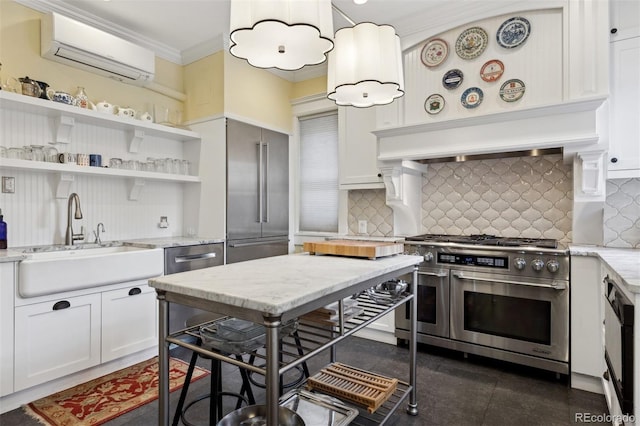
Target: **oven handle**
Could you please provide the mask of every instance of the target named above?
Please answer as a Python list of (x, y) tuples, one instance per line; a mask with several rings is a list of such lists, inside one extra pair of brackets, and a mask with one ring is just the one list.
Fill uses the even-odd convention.
[(498, 283), (504, 284), (521, 285), (546, 288), (557, 290), (565, 290), (567, 287), (565, 283), (556, 281), (552, 282), (552, 284), (544, 284), (525, 282), (485, 278), (464, 276), (462, 272), (454, 272), (453, 276), (459, 279), (469, 280)]
[(424, 275), (436, 277), (440, 278), (444, 278), (448, 276), (450, 274), (447, 272), (442, 272), (438, 273), (430, 272), (418, 272), (419, 275)]

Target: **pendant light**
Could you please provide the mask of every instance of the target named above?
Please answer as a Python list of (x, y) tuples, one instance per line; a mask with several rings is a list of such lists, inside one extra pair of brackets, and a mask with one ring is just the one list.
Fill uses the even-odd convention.
[(337, 105), (360, 107), (366, 107), (391, 103), (395, 99), (404, 95), (404, 83), (400, 40), (392, 26), (386, 25), (379, 25), (366, 22), (355, 25), (350, 28), (344, 28), (337, 31), (334, 38), (334, 48), (329, 54), (327, 82), (328, 98), (334, 100)]
[(326, 55), (333, 47), (333, 22), (331, 0), (230, 0), (230, 53), (235, 56), (247, 60), (252, 66), (260, 68), (277, 68), (283, 70), (297, 70), (306, 65), (320, 64), (326, 60)]

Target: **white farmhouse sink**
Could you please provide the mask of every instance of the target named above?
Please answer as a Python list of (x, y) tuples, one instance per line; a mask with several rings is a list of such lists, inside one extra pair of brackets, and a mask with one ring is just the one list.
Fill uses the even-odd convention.
[(27, 258), (19, 264), (18, 291), (21, 297), (27, 298), (118, 283), (152, 278), (162, 275), (164, 270), (164, 263), (163, 248), (153, 249), (124, 246), (105, 247), (47, 251), (27, 254)]

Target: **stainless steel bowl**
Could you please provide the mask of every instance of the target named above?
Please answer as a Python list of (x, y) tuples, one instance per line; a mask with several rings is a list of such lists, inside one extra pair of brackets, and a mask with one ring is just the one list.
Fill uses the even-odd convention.
[[(231, 412), (225, 416), (218, 422), (217, 426), (267, 426), (266, 414), (267, 410), (265, 405), (250, 405)], [(304, 426), (306, 422), (294, 411), (285, 407), (279, 406), (278, 418), (279, 420), (279, 426)]]
[(391, 280), (379, 284), (366, 290), (366, 292), (370, 299), (379, 304), (384, 304), (391, 303), (401, 298), (408, 287), (408, 283), (403, 280)]

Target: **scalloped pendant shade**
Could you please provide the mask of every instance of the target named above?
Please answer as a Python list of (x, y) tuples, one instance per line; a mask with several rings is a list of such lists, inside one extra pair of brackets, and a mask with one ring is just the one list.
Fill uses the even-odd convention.
[(230, 0), (230, 53), (239, 58), (246, 59), (252, 66), (260, 68), (277, 68), (283, 70), (297, 70), (306, 65), (320, 64), (327, 59), (327, 54), (333, 47), (333, 22), (331, 0)]
[(395, 99), (404, 95), (404, 83), (400, 40), (392, 26), (369, 23), (360, 23), (351, 28), (344, 28), (337, 31), (334, 40), (334, 48), (329, 54), (327, 85), (328, 98), (334, 100), (337, 105), (361, 107), (366, 107), (391, 103)]

